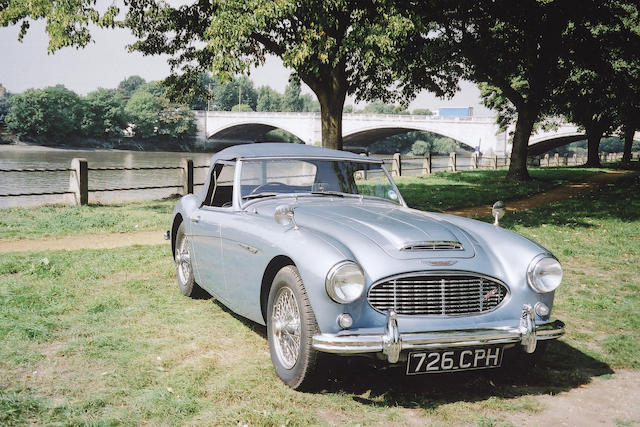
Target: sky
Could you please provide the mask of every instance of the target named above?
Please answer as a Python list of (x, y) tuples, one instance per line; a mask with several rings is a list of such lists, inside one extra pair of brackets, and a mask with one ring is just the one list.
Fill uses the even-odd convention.
[[(166, 56), (144, 56), (137, 52), (127, 52), (126, 45), (136, 40), (127, 29), (108, 29), (92, 28), (91, 33), (95, 41), (83, 49), (65, 48), (53, 54), (47, 54), (48, 37), (44, 30), (45, 25), (43, 21), (33, 22), (22, 43), (17, 40), (19, 30), (18, 26), (0, 28), (0, 82), (10, 93), (19, 93), (29, 88), (42, 88), (58, 84), (62, 84), (69, 89), (84, 95), (100, 87), (107, 88), (115, 88), (121, 80), (133, 75), (139, 75), (148, 81), (164, 79), (170, 72)], [(427, 92), (421, 92), (409, 106), (410, 111), (416, 108), (428, 108), (434, 111), (441, 107), (473, 107), (475, 116), (489, 116), (493, 113), (480, 104), (479, 89), (471, 82), (461, 82), (461, 91), (449, 100), (442, 100)], [(284, 91), (290, 72), (277, 57), (269, 57), (263, 66), (253, 70), (250, 76), (256, 87), (268, 85), (280, 92)], [(303, 92), (313, 93), (308, 87), (303, 86)], [(348, 98), (347, 104), (354, 102)]]

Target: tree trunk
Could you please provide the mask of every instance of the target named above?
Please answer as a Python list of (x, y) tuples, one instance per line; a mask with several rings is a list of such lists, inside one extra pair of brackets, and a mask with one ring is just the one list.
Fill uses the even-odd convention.
[(321, 108), (321, 119), (322, 147), (341, 150), (343, 149), (342, 131), (342, 115), (347, 92), (348, 84), (344, 75), (344, 69), (345, 65), (341, 63), (334, 68), (328, 68), (321, 70), (320, 75), (309, 75), (302, 74), (301, 79), (313, 90), (317, 97)]
[(515, 130), (509, 168), (507, 178), (512, 180), (525, 181), (531, 179), (527, 169), (527, 156), (529, 140), (532, 132), (536, 114), (530, 105), (525, 105), (518, 109), (518, 113)]
[(341, 150), (343, 149), (342, 128), (342, 117), (344, 104), (346, 96), (346, 92), (340, 93), (332, 93), (328, 90), (317, 94), (321, 109), (321, 120), (322, 142), (323, 147)]
[(584, 167), (601, 167), (599, 155), (599, 147), (603, 132), (601, 129), (596, 126), (587, 126), (586, 129), (588, 146), (587, 161)]
[(631, 126), (625, 126), (624, 131), (624, 145), (622, 161), (623, 164), (629, 164), (631, 161), (632, 148), (633, 142), (633, 138), (635, 133), (635, 129)]

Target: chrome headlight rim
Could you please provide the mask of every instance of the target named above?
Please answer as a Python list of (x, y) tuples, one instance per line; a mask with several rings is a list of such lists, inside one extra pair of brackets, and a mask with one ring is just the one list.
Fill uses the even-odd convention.
[[(563, 271), (560, 263), (556, 257), (549, 253), (542, 253), (533, 258), (529, 265), (527, 269), (527, 281), (529, 285), (535, 292), (543, 294), (549, 293), (555, 291), (560, 284), (562, 280)], [(539, 277), (536, 277), (536, 268), (540, 262), (547, 259), (555, 261), (560, 269), (560, 278), (557, 284), (551, 288), (543, 286), (541, 286), (538, 282)]]
[[(357, 263), (351, 260), (346, 260), (337, 263), (328, 271), (325, 281), (325, 288), (327, 293), (332, 300), (340, 304), (349, 304), (361, 298), (364, 292), (365, 286), (364, 272), (361, 266)], [(359, 272), (362, 278), (362, 283), (356, 284), (361, 286), (358, 294), (349, 298), (345, 298), (339, 295), (336, 291), (336, 279), (338, 274), (345, 268), (355, 267)]]

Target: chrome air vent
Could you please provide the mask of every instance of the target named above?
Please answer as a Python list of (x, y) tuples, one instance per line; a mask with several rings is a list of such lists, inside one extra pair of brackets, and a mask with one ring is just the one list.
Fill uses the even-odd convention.
[(449, 250), (463, 250), (463, 247), (461, 243), (456, 241), (421, 241), (419, 242), (411, 242), (400, 248), (400, 250), (405, 251), (422, 251)]
[(424, 272), (395, 277), (373, 285), (368, 292), (368, 300), (371, 306), (378, 311), (385, 312), (393, 309), (400, 315), (428, 315), (451, 316), (478, 314), (493, 310), (505, 299), (509, 292), (507, 287), (499, 281), (483, 276), (474, 274), (446, 273), (428, 273)]

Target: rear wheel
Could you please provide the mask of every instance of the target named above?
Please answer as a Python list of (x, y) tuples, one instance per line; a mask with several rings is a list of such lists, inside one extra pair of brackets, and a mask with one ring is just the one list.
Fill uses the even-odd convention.
[(275, 276), (269, 294), (267, 310), (267, 332), (272, 361), (277, 375), (288, 385), (295, 390), (308, 389), (314, 386), (317, 379), (316, 375), (320, 354), (312, 348), (312, 336), (318, 332), (318, 327), (301, 278), (296, 267), (292, 266), (285, 266)]
[(176, 239), (174, 257), (176, 269), (176, 274), (178, 285), (182, 294), (194, 298), (204, 298), (209, 295), (195, 282), (194, 277), (191, 259), (190, 248), (188, 238), (185, 232), (185, 225), (181, 222), (176, 234)]

